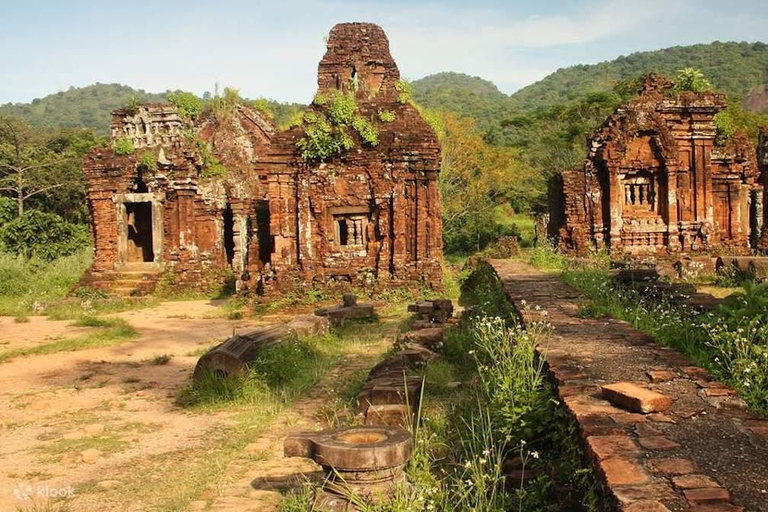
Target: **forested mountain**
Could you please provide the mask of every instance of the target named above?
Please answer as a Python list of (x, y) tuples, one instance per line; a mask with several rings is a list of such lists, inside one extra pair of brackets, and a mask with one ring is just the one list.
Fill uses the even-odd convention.
[[(426, 108), (451, 112), (463, 117), (472, 117), (486, 130), (518, 115), (583, 98), (588, 92), (609, 91), (617, 81), (637, 77), (653, 70), (673, 77), (680, 68), (691, 67), (701, 70), (717, 90), (741, 97), (748, 109), (758, 111), (768, 109), (768, 45), (763, 43), (716, 43), (682, 46), (655, 51), (636, 53), (595, 65), (579, 65), (561, 69), (510, 96), (500, 92), (494, 84), (482, 78), (448, 72), (434, 74), (413, 82), (414, 100)], [(87, 87), (73, 88), (35, 100), (27, 104), (7, 104), (0, 107), (0, 114), (24, 119), (34, 125), (55, 129), (69, 127), (88, 127), (103, 135), (108, 134), (110, 111), (126, 104), (133, 98), (140, 102), (164, 101), (165, 93), (153, 94), (121, 84), (96, 84)], [(262, 103), (268, 106), (278, 124), (286, 124), (301, 106), (268, 101)]]
[[(139, 103), (156, 102), (165, 102), (167, 91), (163, 93), (148, 93), (143, 90), (120, 84), (96, 84), (79, 88), (71, 87), (67, 90), (34, 100), (30, 103), (7, 104), (0, 106), (0, 115), (22, 119), (34, 126), (47, 128), (54, 131), (63, 128), (83, 127), (91, 129), (100, 135), (109, 135), (110, 115), (113, 110), (124, 106), (135, 100)], [(278, 125), (287, 123), (303, 106), (298, 104), (280, 103), (270, 100), (259, 100), (258, 107), (269, 111)]]
[(462, 117), (472, 117), (482, 126), (497, 123), (509, 113), (510, 97), (503, 93), (490, 81), (460, 73), (444, 72), (428, 76), (413, 82), (413, 98), (420, 105), (429, 109), (447, 111)]
[[(530, 111), (540, 107), (546, 107), (573, 99), (593, 91), (610, 91), (615, 81), (632, 78), (654, 71), (673, 77), (678, 70), (687, 67), (699, 69), (710, 81), (716, 90), (745, 98), (755, 89), (768, 83), (768, 44), (760, 43), (715, 42), (688, 46), (679, 46), (656, 51), (635, 53), (595, 65), (579, 65), (559, 70), (539, 81), (518, 91), (510, 97), (511, 108), (516, 111)], [(768, 105), (764, 103), (757, 106), (764, 110)]]
[(33, 125), (54, 130), (62, 128), (83, 127), (92, 129), (100, 135), (107, 135), (109, 131), (110, 115), (111, 111), (125, 105), (134, 97), (140, 103), (165, 101), (165, 93), (153, 94), (121, 84), (98, 84), (79, 88), (71, 87), (66, 91), (62, 91), (34, 100), (30, 103), (7, 104), (0, 106), (0, 114), (23, 119)]
[(653, 70), (672, 77), (682, 68), (691, 67), (701, 70), (717, 90), (743, 98), (747, 108), (757, 111), (768, 109), (768, 45), (763, 43), (716, 43), (682, 46), (649, 52), (640, 52), (595, 65), (580, 65), (558, 70), (543, 79), (508, 96), (499, 91), (493, 84), (480, 78), (458, 73), (438, 73), (413, 82), (414, 97), (418, 103), (428, 108), (446, 110), (462, 116), (473, 117), (486, 127), (513, 116), (583, 98), (587, 93), (611, 91), (616, 81), (636, 78)]

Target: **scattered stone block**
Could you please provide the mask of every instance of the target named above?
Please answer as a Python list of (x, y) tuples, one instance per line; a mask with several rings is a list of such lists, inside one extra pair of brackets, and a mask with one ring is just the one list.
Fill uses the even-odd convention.
[(675, 372), (668, 370), (651, 370), (646, 373), (652, 383), (660, 383), (667, 382), (673, 380), (677, 378), (677, 374)]
[(666, 423), (675, 424), (676, 422), (674, 419), (667, 415), (659, 413), (655, 413), (653, 414), (649, 414), (647, 417), (649, 421), (660, 423)]
[(406, 404), (384, 404), (380, 405), (370, 405), (365, 412), (365, 425), (374, 425), (393, 426), (406, 427), (411, 420), (412, 410)]
[(589, 450), (597, 460), (601, 461), (607, 459), (621, 456), (625, 456), (638, 453), (639, 449), (632, 439), (624, 435), (609, 435), (605, 436), (591, 436), (587, 438), (587, 445)]
[(684, 489), (695, 489), (715, 487), (720, 487), (717, 481), (706, 475), (694, 474), (689, 475), (673, 477), (672, 481), (677, 488)]
[(695, 463), (689, 459), (675, 457), (661, 460), (653, 461), (652, 466), (655, 470), (661, 473), (671, 475), (685, 475), (695, 473), (698, 469)]
[(433, 327), (402, 333), (398, 338), (398, 343), (419, 345), (434, 351), (440, 350), (443, 346), (444, 332), (442, 327)]
[(655, 500), (644, 500), (632, 504), (625, 508), (625, 512), (670, 512), (668, 508), (660, 502)]
[(412, 304), (408, 306), (408, 311), (417, 314), (422, 321), (440, 324), (445, 323), (453, 317), (453, 305), (451, 299), (433, 299)]
[(348, 320), (361, 320), (374, 318), (374, 309), (372, 305), (368, 304), (356, 304), (351, 306), (338, 305), (315, 310), (315, 315), (320, 316), (328, 317), (329, 321), (332, 326), (343, 326)]
[(650, 450), (666, 451), (680, 448), (679, 444), (668, 439), (662, 436), (652, 436), (650, 437), (643, 437), (639, 438), (639, 444), (644, 448)]
[(707, 487), (709, 488), (691, 489), (687, 489), (683, 491), (685, 497), (691, 505), (704, 504), (709, 504), (715, 502), (729, 502), (731, 498), (729, 491), (721, 487)]
[(214, 372), (221, 375), (231, 375), (245, 372), (248, 365), (256, 359), (261, 350), (274, 345), (292, 334), (286, 325), (271, 325), (249, 332), (233, 336), (211, 349), (199, 359), (193, 374), (193, 379), (199, 380), (208, 372)]
[(672, 403), (672, 398), (657, 392), (643, 388), (635, 384), (628, 382), (622, 382), (614, 384), (602, 386), (602, 394), (604, 398), (613, 403), (633, 411), (645, 414), (664, 411), (670, 407)]
[(646, 483), (649, 479), (648, 475), (638, 463), (629, 460), (617, 458), (601, 461), (600, 467), (609, 486), (622, 485), (636, 485)]

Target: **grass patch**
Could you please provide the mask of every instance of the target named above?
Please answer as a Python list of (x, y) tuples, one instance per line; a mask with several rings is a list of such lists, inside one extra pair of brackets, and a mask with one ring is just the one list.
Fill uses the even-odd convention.
[(0, 364), (4, 363), (19, 357), (83, 350), (93, 348), (110, 346), (125, 342), (137, 336), (137, 331), (124, 320), (117, 318), (107, 319), (105, 326), (98, 331), (77, 337), (60, 339), (44, 344), (28, 347), (22, 347), (0, 352)]
[(510, 214), (510, 209), (508, 205), (499, 205), (494, 209), (493, 216), (493, 221), (504, 228), (509, 229), (515, 226), (520, 234), (520, 243), (521, 247), (532, 247), (534, 239), (534, 228), (535, 220), (533, 216), (529, 214), (515, 213)]
[(46, 446), (36, 448), (35, 452), (42, 456), (45, 462), (58, 462), (61, 455), (68, 452), (81, 452), (91, 449), (96, 449), (106, 455), (119, 452), (127, 448), (130, 443), (114, 435), (105, 435), (97, 437), (84, 437), (80, 439), (60, 439)]
[(84, 249), (76, 254), (47, 262), (38, 258), (27, 258), (0, 252), (0, 316), (8, 316), (21, 317), (34, 313), (35, 309), (46, 303), (54, 302), (65, 296), (78, 281), (83, 273), (92, 263), (91, 249)]
[(153, 297), (131, 298), (97, 296), (93, 298), (85, 298), (73, 296), (54, 303), (46, 307), (42, 311), (50, 320), (73, 320), (78, 321), (84, 317), (94, 317), (101, 315), (116, 313), (156, 306), (160, 301)]

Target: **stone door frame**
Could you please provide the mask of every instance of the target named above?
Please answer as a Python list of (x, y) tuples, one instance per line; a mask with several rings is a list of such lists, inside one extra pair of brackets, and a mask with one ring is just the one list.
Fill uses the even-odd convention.
[(153, 262), (146, 262), (142, 264), (151, 267), (159, 267), (163, 261), (163, 210), (164, 194), (152, 193), (127, 193), (125, 194), (117, 194), (113, 199), (116, 205), (116, 211), (118, 231), (117, 242), (117, 260), (115, 264), (116, 269), (124, 267), (128, 264), (127, 257), (127, 248), (128, 244), (126, 224), (126, 204), (135, 203), (151, 203), (152, 227), (152, 245), (154, 256)]

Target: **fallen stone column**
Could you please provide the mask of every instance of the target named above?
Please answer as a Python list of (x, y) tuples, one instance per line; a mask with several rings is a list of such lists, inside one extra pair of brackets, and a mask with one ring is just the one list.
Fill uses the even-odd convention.
[(315, 316), (301, 316), (295, 318), (287, 324), (269, 325), (253, 331), (233, 336), (211, 349), (199, 359), (193, 374), (193, 380), (200, 380), (208, 371), (224, 376), (243, 373), (247, 370), (249, 364), (255, 361), (263, 350), (284, 341), (314, 334), (321, 334), (328, 331), (328, 319)]

